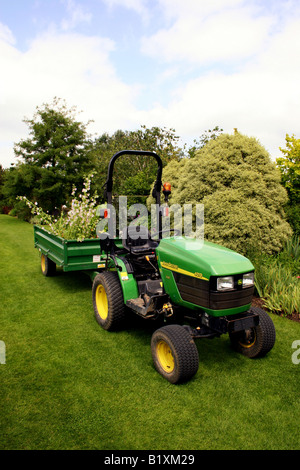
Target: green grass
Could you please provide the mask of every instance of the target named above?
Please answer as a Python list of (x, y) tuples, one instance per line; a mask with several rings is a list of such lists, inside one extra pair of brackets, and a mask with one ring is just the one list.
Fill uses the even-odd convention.
[(115, 450), (276, 449), (300, 449), (299, 434), (300, 411), (299, 400), (300, 366), (292, 363), (292, 342), (300, 339), (300, 324), (272, 315), (278, 337), (273, 349), (265, 359), (251, 360), (232, 351), (228, 337), (197, 342), (200, 360), (199, 371), (189, 383), (175, 386), (168, 383), (154, 370), (150, 350), (151, 328), (141, 321), (131, 324), (126, 332), (112, 333), (102, 330), (94, 318), (92, 304), (90, 279), (82, 273), (67, 274), (60, 271), (54, 278), (46, 278), (41, 274), (39, 256), (33, 245), (33, 228), (28, 224), (1, 214), (0, 219), (0, 271), (1, 279), (0, 302), (0, 339), (6, 344), (6, 364), (0, 365), (0, 449), (92, 449)]

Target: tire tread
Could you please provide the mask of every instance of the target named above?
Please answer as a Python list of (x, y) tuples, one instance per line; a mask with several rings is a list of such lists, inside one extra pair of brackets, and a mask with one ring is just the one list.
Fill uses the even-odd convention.
[[(165, 326), (155, 331), (152, 337), (151, 346), (152, 355), (155, 367), (159, 373), (172, 383), (180, 383), (185, 382), (192, 378), (197, 372), (199, 365), (199, 357), (197, 348), (191, 336), (183, 326), (174, 324)], [(159, 339), (163, 339), (167, 342), (170, 342), (175, 352), (175, 369), (172, 374), (165, 373), (162, 369), (156, 356), (156, 344)]]

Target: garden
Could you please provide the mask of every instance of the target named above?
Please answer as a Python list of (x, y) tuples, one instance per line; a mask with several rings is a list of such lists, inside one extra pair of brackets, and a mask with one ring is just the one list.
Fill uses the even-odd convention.
[[(1, 290), (0, 341), (5, 347), (5, 356), (0, 363), (1, 402), (0, 407), (0, 449), (5, 450), (76, 450), (299, 450), (298, 427), (300, 412), (297, 402), (300, 368), (300, 322), (299, 139), (287, 136), (283, 157), (274, 163), (259, 142), (235, 131), (233, 135), (223, 134), (219, 127), (206, 132), (190, 149), (179, 148), (175, 131), (156, 128), (128, 132), (118, 131), (112, 136), (104, 134), (94, 142), (87, 136), (85, 126), (56, 102), (54, 108), (46, 104), (28, 123), (31, 136), (15, 145), (15, 152), (19, 162), (14, 168), (0, 170), (0, 262)], [(129, 317), (126, 329), (118, 332), (108, 332), (99, 327), (93, 312), (90, 278), (82, 272), (64, 272), (60, 267), (52, 278), (41, 274), (39, 253), (33, 246), (33, 224), (40, 224), (62, 238), (81, 240), (96, 236), (97, 209), (104, 201), (102, 192), (109, 158), (123, 148), (150, 149), (163, 156), (163, 180), (172, 183), (171, 204), (203, 204), (205, 215), (205, 238), (247, 256), (255, 266), (255, 294), (252, 305), (263, 307), (269, 314), (276, 328), (276, 344), (265, 358), (250, 359), (233, 351), (227, 334), (215, 339), (202, 339), (196, 342), (200, 363), (198, 372), (189, 382), (174, 386), (162, 378), (154, 369), (150, 348), (154, 325), (135, 316)], [(150, 208), (154, 169), (143, 160), (134, 159), (116, 167), (116, 197), (125, 193), (130, 197), (130, 204), (143, 202)]]

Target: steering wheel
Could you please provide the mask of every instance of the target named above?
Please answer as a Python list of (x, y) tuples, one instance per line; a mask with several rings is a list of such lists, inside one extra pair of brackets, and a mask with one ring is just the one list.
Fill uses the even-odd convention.
[(181, 233), (179, 229), (175, 229), (169, 228), (171, 229), (166, 229), (158, 231), (151, 235), (151, 239), (152, 239), (157, 235), (168, 232), (169, 233), (170, 231), (175, 232), (175, 235), (180, 235)]

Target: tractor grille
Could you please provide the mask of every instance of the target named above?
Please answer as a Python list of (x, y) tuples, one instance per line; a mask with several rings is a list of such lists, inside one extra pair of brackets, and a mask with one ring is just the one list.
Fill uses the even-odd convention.
[(219, 292), (215, 290), (215, 281), (206, 281), (188, 276), (186, 275), (173, 272), (174, 278), (176, 282), (178, 290), (182, 299), (183, 300), (205, 308), (209, 308), (213, 310), (219, 310), (239, 307), (251, 303), (254, 292), (254, 287), (244, 288), (236, 288), (235, 290), (224, 292)]
[(249, 288), (245, 288), (241, 290), (237, 290), (226, 292), (210, 292), (210, 308), (214, 310), (226, 309), (231, 308), (239, 307), (251, 303), (254, 292), (254, 286)]
[(173, 272), (174, 277), (181, 297), (184, 300), (197, 305), (209, 308), (209, 282), (179, 273)]

